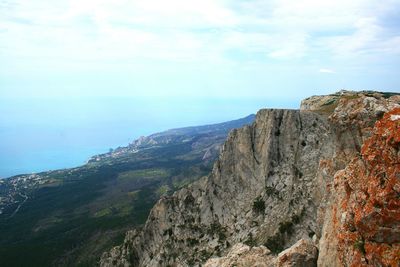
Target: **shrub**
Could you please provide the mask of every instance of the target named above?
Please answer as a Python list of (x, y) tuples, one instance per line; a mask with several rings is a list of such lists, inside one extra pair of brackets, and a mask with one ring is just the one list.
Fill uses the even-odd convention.
[(298, 224), (300, 221), (300, 216), (296, 214), (291, 217), (293, 223)]
[(256, 246), (256, 242), (253, 238), (253, 237), (252, 233), (249, 233), (249, 238), (243, 243), (251, 247)]
[(222, 231), (221, 230), (218, 234), (218, 237), (220, 241), (224, 241), (226, 238), (226, 236), (224, 232)]
[(276, 195), (274, 196), (279, 196), (279, 191), (273, 187), (271, 186), (267, 186), (265, 187), (266, 193), (269, 196)]
[(278, 234), (274, 236), (267, 239), (266, 243), (264, 245), (272, 252), (276, 254), (284, 250), (284, 240), (281, 234)]
[(258, 197), (253, 203), (253, 211), (257, 212), (258, 213), (262, 213), (264, 212), (266, 207), (265, 204), (264, 200), (261, 199), (261, 197)]
[(364, 256), (366, 252), (365, 249), (364, 245), (365, 243), (363, 239), (359, 239), (355, 241), (353, 245), (354, 248), (358, 250), (359, 250)]
[(199, 242), (196, 238), (189, 238), (186, 240), (188, 245), (192, 247), (200, 243)]
[(207, 229), (207, 233), (210, 235), (218, 234), (222, 231), (224, 230), (220, 223), (218, 221), (214, 221), (214, 222), (210, 224), (209, 228)]
[(290, 222), (284, 222), (279, 224), (279, 232), (283, 234), (285, 233), (290, 234), (294, 233), (293, 232), (293, 224), (290, 220)]

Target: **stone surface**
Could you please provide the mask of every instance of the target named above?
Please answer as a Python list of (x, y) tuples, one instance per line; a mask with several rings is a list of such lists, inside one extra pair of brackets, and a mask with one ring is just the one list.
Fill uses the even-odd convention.
[[(394, 261), (397, 242), (398, 220), (384, 219), (382, 214), (389, 217), (398, 212), (398, 196), (392, 192), (399, 192), (396, 182), (388, 182), (387, 186), (393, 186), (390, 194), (376, 190), (377, 196), (372, 198), (367, 189), (353, 191), (356, 186), (376, 187), (375, 183), (370, 183), (370, 178), (358, 182), (357, 177), (366, 174), (361, 167), (372, 153), (369, 149), (375, 147), (367, 144), (376, 134), (373, 128), (376, 121), (382, 118), (384, 113), (399, 107), (400, 98), (396, 95), (368, 92), (357, 93), (345, 91), (329, 96), (309, 98), (302, 102), (302, 110), (275, 110), (267, 109), (259, 111), (254, 124), (231, 132), (210, 175), (167, 197), (162, 198), (153, 208), (142, 231), (128, 235), (122, 245), (103, 255), (100, 266), (156, 266), (200, 266), (208, 260), (207, 264), (232, 260), (246, 264), (242, 259), (251, 259), (258, 263), (262, 258), (279, 260), (284, 264), (303, 258), (315, 262), (315, 248), (306, 246), (301, 239), (313, 239), (319, 249), (318, 266), (342, 266), (359, 256), (353, 239), (348, 242), (341, 227), (346, 226), (349, 231), (368, 231), (372, 234), (364, 235), (366, 256), (372, 249), (383, 258)], [(355, 200), (353, 205), (377, 198), (384, 203), (380, 204), (382, 213), (374, 213), (375, 207), (370, 209), (360, 206), (360, 212), (343, 204), (347, 198)], [(385, 152), (390, 146), (380, 146), (382, 154), (378, 158), (393, 158), (396, 154)], [(398, 123), (397, 112), (384, 116), (394, 124)], [(288, 247), (292, 247), (286, 257), (276, 255)], [(267, 255), (257, 250), (264, 245), (272, 253)], [(398, 129), (385, 126), (380, 127), (387, 134)], [(396, 169), (386, 174), (399, 180)], [(351, 171), (352, 164), (360, 167)], [(281, 265), (286, 266), (315, 266), (311, 265)], [(369, 230), (372, 221), (377, 225)], [(386, 138), (386, 143), (397, 142)], [(391, 166), (382, 165), (382, 171)], [(353, 182), (341, 183), (341, 179)], [(295, 247), (298, 240), (302, 246)], [(276, 260), (272, 264), (280, 264)], [(372, 242), (378, 246), (372, 247)], [(354, 179), (343, 178), (348, 176)]]
[[(335, 205), (332, 205), (332, 219), (327, 222), (333, 224), (332, 237), (326, 242), (334, 241), (331, 250), (337, 251), (339, 261), (336, 265), (351, 266), (399, 266), (400, 262), (400, 154), (400, 120), (392, 120), (393, 116), (400, 115), (400, 107), (385, 114), (383, 118), (376, 123), (370, 138), (365, 141), (360, 156), (354, 157), (345, 169), (336, 173), (334, 181), (334, 197)], [(327, 250), (325, 258), (330, 256)]]
[(318, 250), (317, 248), (310, 239), (301, 239), (289, 248), (276, 255), (272, 254), (270, 250), (264, 246), (251, 247), (242, 243), (238, 243), (231, 248), (227, 255), (223, 257), (211, 258), (205, 263), (204, 267), (229, 267), (233, 266), (240, 267), (304, 267), (312, 267), (317, 266)]
[[(321, 158), (331, 158), (333, 153), (332, 145), (322, 147), (332, 141), (331, 134), (326, 118), (314, 112), (290, 110), (261, 110), (257, 115), (255, 124), (231, 132), (226, 142), (210, 176), (193, 184), (169, 197), (162, 198), (152, 210), (143, 231), (135, 238), (126, 242), (133, 248), (127, 258), (132, 259), (132, 264), (142, 266), (180, 266), (194, 266), (203, 263), (210, 257), (220, 255), (233, 245), (240, 242), (255, 245), (264, 245), (276, 253), (290, 246), (300, 239), (321, 232), (321, 228), (317, 221), (318, 212), (325, 187), (325, 175), (318, 166)], [(263, 204), (257, 209), (254, 204), (258, 201)]]
[(317, 266), (318, 252), (317, 247), (313, 244), (311, 240), (301, 239), (295, 244), (291, 247), (281, 252), (276, 260), (275, 266), (284, 267), (313, 267)]
[(242, 267), (270, 267), (274, 266), (275, 259), (267, 248), (263, 246), (257, 247), (250, 247), (242, 243), (235, 244), (233, 247), (225, 257), (213, 258), (210, 259), (205, 263), (204, 267), (229, 267), (233, 266)]

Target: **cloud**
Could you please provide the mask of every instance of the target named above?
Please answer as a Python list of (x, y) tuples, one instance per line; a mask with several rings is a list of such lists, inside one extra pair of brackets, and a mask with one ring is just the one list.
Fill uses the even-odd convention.
[(238, 49), (245, 54), (263, 54), (259, 61), (266, 61), (270, 58), (276, 60), (287, 60), (311, 57), (324, 52), (326, 56), (342, 56), (347, 57), (366, 54), (399, 53), (399, 40), (398, 29), (387, 30), (383, 25), (386, 14), (399, 6), (395, 0), (384, 4), (372, 0), (338, 1), (326, 1), (304, 0), (292, 2), (288, 0), (260, 1), (236, 1), (212, 0), (199, 1), (181, 0), (162, 1), (154, 0), (138, 0), (134, 1), (122, 0), (109, 1), (105, 0), (67, 0), (54, 2), (49, 0), (29, 1), (16, 0), (14, 1), (2, 1), (0, 7), (1, 39), (6, 41), (0, 52), (15, 57), (29, 57), (33, 54), (52, 57), (57, 56), (61, 57), (97, 59), (144, 58), (183, 61), (225, 61), (227, 51)]
[[(16, 0), (0, 0), (0, 75), (8, 76), (14, 73), (38, 73), (47, 74), (89, 69), (111, 72), (121, 68), (136, 70), (149, 69), (144, 65), (162, 65), (181, 66), (183, 70), (189, 69), (198, 74), (201, 68), (217, 74), (221, 70), (232, 73), (238, 70), (245, 70), (255, 77), (250, 80), (264, 79), (267, 74), (272, 73), (279, 78), (289, 76), (301, 68), (305, 77), (340, 69), (340, 75), (354, 71), (362, 72), (368, 66), (388, 66), (400, 61), (400, 25), (397, 21), (397, 14), (400, 10), (400, 2), (396, 0), (381, 1), (365, 0), (318, 1), (314, 0), (233, 0), (173, 0), (169, 1), (151, 0), (38, 0), (34, 1)], [(329, 66), (328, 70), (320, 66)]]
[(336, 73), (334, 70), (325, 68), (323, 68), (319, 69), (320, 74), (321, 73), (325, 73), (332, 74)]

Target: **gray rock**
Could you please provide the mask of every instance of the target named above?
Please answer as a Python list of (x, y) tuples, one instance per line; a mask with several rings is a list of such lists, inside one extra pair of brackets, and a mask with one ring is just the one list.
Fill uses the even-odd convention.
[[(189, 266), (203, 263), (212, 256), (220, 255), (234, 243), (245, 242), (268, 246), (273, 252), (278, 252), (290, 246), (300, 239), (315, 233), (320, 234), (321, 228), (317, 221), (319, 207), (325, 191), (325, 178), (319, 167), (320, 158), (332, 158), (333, 153), (332, 135), (326, 118), (318, 114), (306, 111), (290, 110), (275, 110), (267, 109), (259, 111), (254, 124), (231, 132), (226, 142), (210, 176), (192, 184), (186, 188), (160, 200), (152, 210), (142, 232), (132, 238), (128, 238), (120, 248), (121, 252), (116, 260), (116, 265), (122, 265), (128, 261), (134, 266), (155, 266), (178, 265)], [(104, 263), (115, 262), (115, 257), (109, 254), (103, 256), (102, 266), (108, 266)], [(129, 246), (130, 252), (125, 251)]]
[(276, 266), (281, 267), (317, 267), (318, 251), (317, 247), (313, 244), (311, 240), (305, 239), (301, 239), (295, 244), (291, 247), (280, 253), (276, 260)]

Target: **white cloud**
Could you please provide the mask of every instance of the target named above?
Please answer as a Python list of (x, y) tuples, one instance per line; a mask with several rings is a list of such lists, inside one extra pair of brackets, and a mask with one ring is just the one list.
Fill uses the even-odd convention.
[(400, 40), (400, 33), (391, 33), (386, 31), (386, 29), (379, 25), (378, 19), (374, 17), (363, 17), (358, 19), (354, 23), (354, 31), (352, 34), (335, 36), (325, 38), (321, 38), (321, 46), (328, 48), (335, 56), (345, 58), (353, 58), (357, 56), (372, 56), (393, 55), (400, 54), (399, 42)]
[[(100, 56), (97, 52), (93, 57), (121, 56), (162, 57), (193, 60), (196, 56), (200, 60), (223, 56), (224, 52), (230, 49), (241, 49), (245, 53), (259, 52), (272, 58), (287, 59), (297, 59), (320, 51), (337, 55), (353, 55), (357, 53), (389, 53), (398, 51), (398, 36), (384, 35), (385, 29), (379, 25), (380, 19), (389, 9), (388, 5), (369, 0), (353, 0), (320, 1), (312, 0), (293, 1), (287, 0), (238, 2), (234, 5), (228, 1), (206, 0), (202, 1), (176, 0), (167, 1), (151, 0), (139, 0), (135, 1), (123, 0), (110, 1), (106, 0), (91, 0), (49, 1), (15, 1), (14, 7), (5, 7), (1, 13), (5, 15), (1, 20), (3, 40), (7, 40), (9, 52), (45, 54), (52, 51), (61, 55), (74, 49), (81, 48), (83, 52), (75, 51), (71, 52), (79, 57), (89, 57), (99, 48), (102, 52)], [(30, 21), (32, 25), (23, 25), (15, 22), (15, 18)], [(85, 50), (85, 46), (92, 47), (93, 52)], [(395, 6), (396, 0), (391, 3)]]
[(386, 14), (399, 7), (399, 1), (393, 0), (384, 3), (370, 0), (347, 0), (327, 1), (305, 0), (296, 1), (286, 0), (265, 1), (261, 0), (247, 1), (206, 0), (202, 1), (188, 0), (173, 0), (169, 1), (151, 0), (67, 0), (54, 2), (49, 0), (31, 1), (14, 0), (0, 6), (0, 38), (2, 42), (0, 53), (12, 60), (36, 57), (65, 60), (91, 60), (101, 62), (105, 60), (121, 60), (154, 59), (173, 61), (202, 62), (225, 62), (235, 60), (226, 56), (227, 52), (238, 51), (243, 54), (257, 54), (258, 60), (266, 62), (272, 59), (286, 61), (308, 58), (318, 61), (320, 56), (346, 59), (368, 55), (391, 55), (400, 53), (400, 34), (386, 29), (382, 24)]
[(275, 47), (268, 55), (273, 58), (284, 59), (295, 59), (303, 57), (307, 51), (307, 42), (308, 36), (305, 34), (300, 34), (294, 33), (296, 34), (282, 35), (274, 40), (271, 40)]
[(321, 73), (325, 73), (332, 74), (336, 73), (334, 70), (325, 68), (323, 68), (319, 69), (320, 74)]

